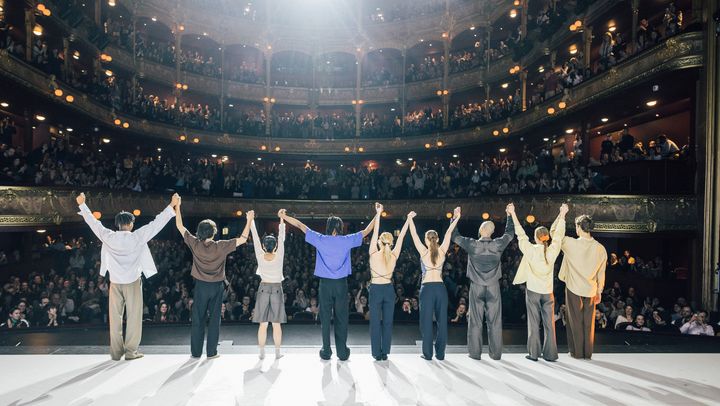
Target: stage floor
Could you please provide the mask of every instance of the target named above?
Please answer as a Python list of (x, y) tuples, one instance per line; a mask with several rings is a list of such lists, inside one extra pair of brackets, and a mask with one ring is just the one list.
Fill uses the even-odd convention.
[(392, 354), (388, 362), (376, 362), (368, 355), (354, 352), (348, 362), (320, 360), (315, 351), (288, 348), (284, 358), (276, 361), (271, 354), (263, 361), (250, 354), (223, 354), (218, 360), (192, 359), (186, 354), (164, 354), (148, 355), (138, 360), (113, 362), (105, 355), (0, 355), (0, 404), (5, 405), (244, 405), (486, 405), (665, 405), (716, 404), (720, 403), (719, 354), (596, 354), (592, 361), (573, 360), (564, 353), (557, 363), (527, 361), (522, 354), (505, 354), (501, 361), (473, 360), (462, 354), (448, 354), (445, 361), (425, 361), (416, 353)]

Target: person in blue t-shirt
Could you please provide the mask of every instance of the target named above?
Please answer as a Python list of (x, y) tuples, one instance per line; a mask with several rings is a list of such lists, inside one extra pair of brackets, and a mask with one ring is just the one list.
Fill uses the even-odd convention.
[[(282, 211), (281, 219), (305, 233), (305, 241), (316, 248), (316, 261), (314, 275), (320, 279), (318, 297), (323, 346), (319, 353), (320, 357), (324, 360), (329, 360), (332, 355), (330, 340), (330, 323), (334, 318), (334, 326), (335, 342), (338, 358), (343, 361), (347, 360), (350, 355), (350, 349), (346, 346), (348, 322), (349, 315), (347, 278), (352, 272), (350, 255), (351, 249), (362, 245), (363, 238), (371, 233), (375, 224), (375, 217), (364, 230), (350, 235), (343, 235), (343, 221), (338, 217), (332, 216), (327, 219), (326, 228), (326, 234), (321, 234), (308, 228), (306, 225)], [(382, 205), (375, 203), (376, 217), (381, 215)]]

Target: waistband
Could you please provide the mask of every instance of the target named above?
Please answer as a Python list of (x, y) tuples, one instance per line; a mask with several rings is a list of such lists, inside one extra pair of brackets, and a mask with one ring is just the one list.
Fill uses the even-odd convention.
[(444, 283), (442, 282), (425, 282), (427, 283), (422, 283), (422, 286), (444, 286)]
[(261, 282), (260, 284), (261, 286), (276, 287), (281, 287), (282, 285), (282, 283), (280, 282), (275, 283), (265, 282)]
[(320, 282), (326, 283), (335, 282), (347, 282), (347, 277), (337, 278), (332, 278), (316, 277), (318, 278)]

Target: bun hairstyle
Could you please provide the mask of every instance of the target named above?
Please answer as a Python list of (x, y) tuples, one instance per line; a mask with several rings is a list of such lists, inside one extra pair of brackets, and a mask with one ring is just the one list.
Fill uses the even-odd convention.
[(334, 231), (336, 235), (341, 235), (343, 230), (343, 222), (341, 218), (334, 216), (332, 216), (327, 219), (326, 228), (326, 235), (332, 235)]
[(262, 238), (261, 244), (262, 242), (262, 246), (266, 253), (273, 253), (277, 247), (277, 238), (273, 235), (267, 235)]
[(578, 216), (575, 220), (575, 225), (579, 228), (584, 232), (588, 233), (592, 231), (594, 227), (594, 223), (591, 217), (588, 215), (583, 214), (583, 215)]
[(546, 255), (548, 246), (548, 242), (550, 239), (550, 234), (547, 228), (542, 226), (536, 228), (534, 234), (536, 243), (540, 243), (543, 244), (544, 250), (544, 257), (547, 265), (548, 261)]
[(379, 236), (378, 243), (380, 251), (383, 255), (386, 266), (391, 262), (392, 256), (393, 236), (388, 232), (384, 232)]
[(430, 256), (431, 262), (434, 266), (436, 264), (439, 254), (439, 244), (438, 242), (439, 238), (438, 233), (434, 230), (428, 230), (425, 234), (425, 238), (428, 243), (428, 247), (430, 251)]
[(198, 239), (203, 240), (212, 239), (217, 232), (217, 227), (215, 222), (209, 219), (201, 221), (198, 225), (196, 234)]
[(118, 229), (119, 229), (123, 226), (127, 226), (133, 224), (135, 220), (135, 216), (134, 215), (130, 213), (125, 211), (120, 211), (115, 217), (115, 224)]

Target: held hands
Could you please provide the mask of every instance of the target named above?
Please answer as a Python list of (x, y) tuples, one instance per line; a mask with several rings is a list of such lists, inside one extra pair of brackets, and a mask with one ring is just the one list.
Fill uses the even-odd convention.
[(286, 213), (286, 209), (280, 209), (277, 214), (282, 224), (283, 222), (284, 224)]
[(567, 204), (563, 203), (560, 207), (560, 215), (564, 216), (569, 212), (569, 208)]
[(410, 220), (413, 220), (416, 216), (416, 212), (412, 211), (407, 214), (407, 218)]
[(86, 202), (86, 198), (84, 193), (80, 193), (76, 198), (76, 201), (78, 205), (79, 206), (85, 203)]
[(506, 207), (506, 214), (511, 216), (515, 214), (515, 207), (513, 203), (509, 203)]
[(177, 207), (180, 203), (180, 198), (179, 194), (176, 193), (172, 195), (170, 206), (174, 208), (178, 208)]
[(246, 214), (247, 219), (248, 221), (252, 221), (254, 220), (255, 214), (254, 210), (249, 210)]
[(453, 220), (459, 219), (461, 216), (461, 207), (457, 207), (454, 209), (453, 216)]
[(383, 211), (383, 205), (377, 202), (375, 204), (375, 209), (377, 214), (381, 214)]

